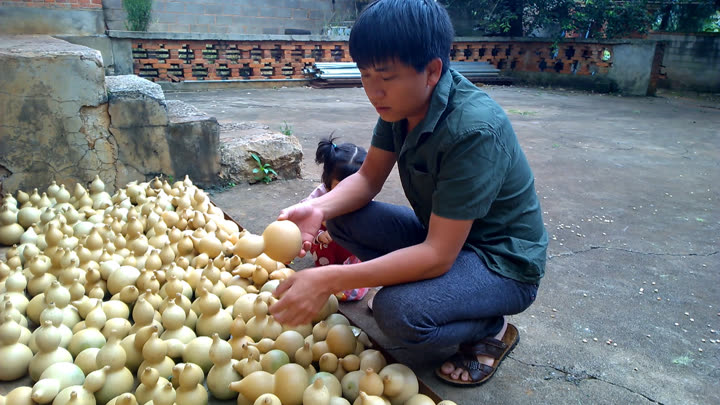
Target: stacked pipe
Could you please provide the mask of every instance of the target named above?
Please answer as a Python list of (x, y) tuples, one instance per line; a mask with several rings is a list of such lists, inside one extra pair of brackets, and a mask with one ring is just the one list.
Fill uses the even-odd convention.
[[(351, 62), (336, 62), (332, 63), (316, 63), (311, 67), (306, 68), (302, 71), (310, 78), (313, 79), (312, 86), (318, 88), (349, 87), (361, 86), (360, 72), (355, 63)], [(509, 84), (510, 80), (500, 76), (500, 71), (488, 62), (467, 62), (451, 61), (450, 67), (467, 78), (474, 83), (486, 83)]]

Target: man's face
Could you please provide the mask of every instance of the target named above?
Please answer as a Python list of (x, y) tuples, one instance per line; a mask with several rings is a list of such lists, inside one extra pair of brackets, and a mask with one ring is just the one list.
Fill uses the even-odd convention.
[(395, 61), (390, 61), (360, 69), (363, 86), (368, 98), (382, 119), (389, 122), (400, 121), (404, 119), (408, 119), (408, 131), (415, 127), (424, 117), (427, 111), (431, 94), (435, 83), (429, 80), (428, 69), (418, 72), (411, 66)]

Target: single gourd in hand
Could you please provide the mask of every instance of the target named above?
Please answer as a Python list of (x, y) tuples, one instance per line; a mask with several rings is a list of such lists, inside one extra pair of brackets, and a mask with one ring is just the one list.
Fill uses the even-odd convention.
[(274, 221), (266, 227), (262, 235), (265, 245), (264, 253), (272, 259), (283, 263), (287, 263), (294, 259), (299, 253), (302, 247), (302, 237), (299, 228), (292, 221), (286, 220), (281, 221)]

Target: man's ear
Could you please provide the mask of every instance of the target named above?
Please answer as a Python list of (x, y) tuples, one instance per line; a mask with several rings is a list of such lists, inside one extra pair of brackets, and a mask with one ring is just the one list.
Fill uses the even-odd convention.
[(428, 63), (426, 67), (427, 79), (427, 83), (426, 83), (428, 87), (432, 87), (436, 85), (440, 79), (442, 73), (443, 63), (440, 58), (435, 58)]

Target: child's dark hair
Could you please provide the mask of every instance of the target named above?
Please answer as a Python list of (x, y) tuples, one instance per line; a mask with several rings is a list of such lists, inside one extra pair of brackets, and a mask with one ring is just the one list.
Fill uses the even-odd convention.
[(370, 67), (389, 61), (395, 60), (414, 67), (416, 71), (422, 72), (431, 60), (439, 57), (442, 61), (443, 73), (448, 69), (450, 50), (454, 36), (454, 32), (450, 18), (444, 7), (434, 0), (377, 0), (366, 7), (358, 17), (351, 30), (349, 41), (349, 48), (351, 56), (360, 69)]
[(340, 181), (357, 172), (364, 161), (368, 152), (363, 148), (350, 143), (335, 144), (336, 138), (331, 135), (326, 138), (321, 139), (318, 143), (315, 160), (316, 164), (323, 164), (323, 171), (321, 179), (326, 188), (330, 191), (332, 180), (336, 179)]

